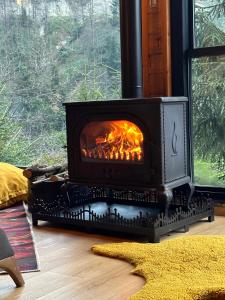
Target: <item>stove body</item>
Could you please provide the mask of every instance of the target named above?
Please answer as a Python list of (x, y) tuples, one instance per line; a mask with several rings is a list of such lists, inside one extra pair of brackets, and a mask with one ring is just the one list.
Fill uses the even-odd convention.
[(69, 178), (73, 183), (86, 185), (118, 187), (122, 188), (156, 190), (160, 200), (164, 205), (169, 203), (172, 197), (172, 189), (190, 183), (189, 152), (187, 138), (188, 127), (187, 122), (187, 97), (162, 97), (158, 98), (128, 99), (104, 101), (74, 102), (66, 103), (67, 139), (68, 162)]

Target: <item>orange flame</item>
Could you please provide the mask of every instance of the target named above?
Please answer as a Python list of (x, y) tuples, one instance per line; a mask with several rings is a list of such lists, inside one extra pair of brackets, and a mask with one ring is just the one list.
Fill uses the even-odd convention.
[(126, 120), (118, 120), (114, 121), (92, 122), (87, 125), (82, 132), (81, 137), (81, 153), (83, 157), (91, 159), (112, 160), (135, 161), (139, 161), (143, 160), (143, 134), (138, 126), (131, 122)]

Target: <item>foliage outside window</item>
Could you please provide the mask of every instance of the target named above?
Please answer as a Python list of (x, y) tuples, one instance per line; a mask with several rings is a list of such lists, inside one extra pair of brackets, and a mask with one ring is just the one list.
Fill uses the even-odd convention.
[(195, 0), (194, 7), (194, 37), (195, 47), (209, 47), (223, 45), (225, 44), (225, 2), (222, 0)]
[[(225, 187), (225, 85), (224, 81), (225, 75), (225, 50), (223, 55), (206, 55), (199, 58), (193, 58), (192, 63), (192, 78), (193, 112), (194, 159), (195, 173), (195, 182), (199, 184)], [(196, 48), (200, 47), (217, 46), (224, 45), (225, 39), (225, 1), (214, 0), (206, 1), (196, 0), (194, 4), (194, 14), (195, 26), (194, 30), (195, 44)]]
[(120, 56), (119, 33), (119, 0), (113, 0), (108, 1), (90, 0), (0, 0), (0, 134), (0, 161), (21, 165), (27, 165), (35, 163), (51, 163), (64, 160), (66, 154), (62, 147), (66, 144), (65, 123), (64, 109), (61, 104), (65, 101), (121, 98), (120, 83)]

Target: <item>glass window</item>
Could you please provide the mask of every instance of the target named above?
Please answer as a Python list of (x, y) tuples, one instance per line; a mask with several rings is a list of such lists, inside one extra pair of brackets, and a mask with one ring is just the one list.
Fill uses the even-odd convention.
[(50, 164), (64, 160), (66, 155), (62, 147), (66, 142), (64, 109), (61, 105), (64, 101), (119, 98), (121, 97), (120, 70), (119, 0), (102, 1), (98, 0), (9, 0), (0, 2), (0, 130), (0, 161), (8, 162), (19, 165), (29, 165), (35, 163)]
[(225, 186), (225, 86), (224, 82), (225, 74), (225, 56), (217, 56), (213, 57), (206, 57), (193, 59), (192, 64), (192, 77), (193, 99), (193, 135), (194, 139), (193, 143), (194, 153), (195, 179), (195, 183), (203, 185)]
[(194, 43), (195, 47), (199, 48), (216, 46), (225, 45), (225, 1), (221, 0), (194, 0)]

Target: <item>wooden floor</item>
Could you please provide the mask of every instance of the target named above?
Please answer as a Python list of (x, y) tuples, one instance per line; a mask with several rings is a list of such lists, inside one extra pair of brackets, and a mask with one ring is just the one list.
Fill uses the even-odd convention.
[[(113, 237), (90, 233), (90, 234), (68, 229), (52, 227), (42, 221), (39, 226), (33, 229), (41, 268), (41, 272), (36, 272), (24, 274), (24, 278), (26, 283), (24, 287), (16, 289), (13, 282), (8, 275), (0, 275), (0, 299), (9, 300), (17, 299), (18, 300), (54, 300), (58, 299), (67, 300), (93, 300), (122, 300), (127, 299), (144, 285), (144, 279), (130, 273), (133, 268), (129, 263), (115, 259), (98, 256), (92, 253), (90, 249), (93, 244), (125, 241), (129, 241), (129, 239)], [(221, 216), (217, 216), (214, 222), (210, 223), (206, 221), (202, 221), (193, 225), (188, 233), (174, 233), (161, 239), (174, 238), (178, 236), (197, 234), (209, 235), (212, 234), (225, 235), (225, 217)]]

